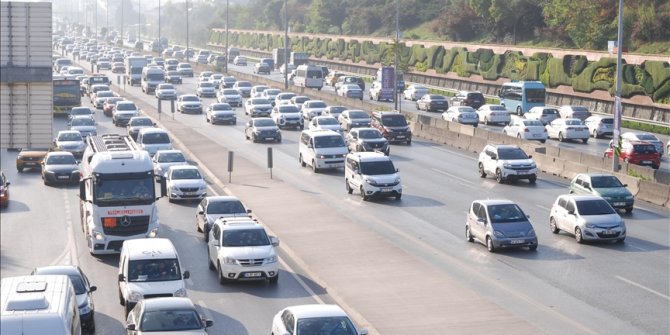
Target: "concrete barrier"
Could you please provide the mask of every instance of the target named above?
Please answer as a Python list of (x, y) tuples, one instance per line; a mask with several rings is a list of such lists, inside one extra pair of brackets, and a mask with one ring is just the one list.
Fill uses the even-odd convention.
[[(477, 153), (481, 152), (484, 147), (488, 144), (488, 140), (480, 138), (471, 137), (470, 146), (469, 144), (468, 150), (471, 152)], [(465, 135), (460, 135), (463, 136)]]
[(566, 160), (567, 161), (577, 162), (577, 163), (581, 162), (581, 152), (566, 149), (560, 148), (558, 157)]
[[(591, 155), (589, 155), (583, 154), (585, 155), (581, 155), (581, 159), (580, 163), (581, 163), (590, 167), (606, 169), (607, 167), (605, 158)], [(609, 161), (610, 167), (611, 169), (611, 161)]]
[(490, 137), (490, 135), (495, 134), (495, 133), (482, 128), (475, 128), (474, 133), (474, 137), (489, 139)]
[(472, 137), (474, 137), (475, 131), (476, 128), (475, 128), (471, 126), (462, 125), (460, 128), (460, 134), (463, 134)]
[(653, 168), (642, 166), (632, 164), (628, 164), (626, 169), (621, 168), (623, 169), (620, 171), (628, 171), (628, 174), (632, 174), (632, 175), (640, 178), (641, 179), (651, 181), (655, 181), (655, 172), (656, 172)]
[(640, 180), (639, 185), (639, 191), (636, 196), (636, 199), (647, 201), (661, 206), (666, 206), (670, 200), (670, 186), (656, 183), (651, 181)]
[(558, 176), (562, 176), (565, 161), (559, 158), (551, 156), (538, 154), (533, 157), (537, 165), (539, 170), (544, 172)]
[(577, 174), (583, 173), (587, 173), (588, 169), (588, 166), (574, 161), (569, 160), (565, 160), (564, 165), (562, 176), (570, 180), (574, 178)]
[(654, 180), (658, 183), (669, 185), (670, 183), (670, 171), (664, 170), (656, 170), (655, 174), (655, 178)]

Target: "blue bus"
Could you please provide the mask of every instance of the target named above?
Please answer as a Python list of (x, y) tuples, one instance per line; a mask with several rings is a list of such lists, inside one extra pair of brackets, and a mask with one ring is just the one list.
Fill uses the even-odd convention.
[(510, 113), (515, 113), (520, 116), (529, 111), (531, 108), (545, 105), (546, 97), (546, 89), (542, 82), (538, 81), (521, 81), (517, 82), (513, 81), (513, 82), (504, 83), (499, 91), (500, 103), (505, 106)]

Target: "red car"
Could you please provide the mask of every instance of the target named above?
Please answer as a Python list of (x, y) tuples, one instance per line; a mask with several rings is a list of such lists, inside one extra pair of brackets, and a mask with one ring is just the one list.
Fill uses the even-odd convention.
[[(652, 143), (640, 141), (623, 141), (621, 150), (620, 159), (621, 160), (628, 163), (637, 165), (650, 166), (655, 169), (660, 168), (661, 156)], [(608, 148), (605, 152), (605, 157), (611, 158), (613, 155), (613, 148)]]
[(1, 170), (0, 173), (0, 207), (5, 208), (7, 208), (9, 204), (9, 192), (8, 188), (10, 184), (7, 180), (3, 172)]
[(113, 98), (108, 98), (105, 102), (103, 106), (103, 114), (106, 116), (110, 117), (113, 115), (113, 111), (115, 107), (117, 102), (125, 100), (124, 98), (120, 97), (111, 97)]

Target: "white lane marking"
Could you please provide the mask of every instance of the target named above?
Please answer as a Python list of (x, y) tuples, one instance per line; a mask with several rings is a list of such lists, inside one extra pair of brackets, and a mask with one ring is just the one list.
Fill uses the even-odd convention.
[(550, 211), (550, 208), (537, 204), (536, 203), (536, 207), (549, 211)]
[(645, 286), (628, 279), (625, 278), (618, 275), (613, 276), (620, 280), (637, 287), (656, 295), (667, 300), (670, 300), (670, 296), (661, 293)]
[(66, 227), (67, 240), (64, 246), (63, 252), (56, 257), (49, 265), (71, 265), (78, 266), (78, 255), (76, 249), (76, 245), (74, 242), (74, 235), (71, 211), (69, 210), (70, 206), (70, 202), (68, 197), (68, 193), (63, 189), (63, 203), (65, 215)]
[(465, 183), (472, 185), (476, 185), (474, 183), (470, 181), (452, 174), (438, 169), (432, 168), (431, 170), (458, 180)]
[(442, 151), (451, 155), (459, 156), (459, 157), (474, 161), (475, 161), (479, 160), (475, 157), (463, 154), (453, 150), (449, 150), (446, 148), (438, 147), (434, 147), (434, 149), (441, 151)]

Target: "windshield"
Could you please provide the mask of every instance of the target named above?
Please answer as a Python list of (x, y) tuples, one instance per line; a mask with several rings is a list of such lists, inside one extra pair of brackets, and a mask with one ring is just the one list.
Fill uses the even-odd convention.
[(558, 115), (558, 110), (554, 109), (544, 109), (543, 112), (544, 115)]
[(52, 155), (47, 158), (46, 164), (51, 165), (74, 165), (77, 163), (76, 162), (75, 158), (71, 155)]
[(459, 106), (456, 112), (459, 113), (475, 113), (475, 111), (472, 107), (466, 106)]
[(151, 74), (147, 74), (147, 79), (151, 81), (163, 81), (164, 79), (164, 74), (162, 73), (149, 73)]
[(278, 107), (278, 111), (281, 113), (299, 113), (299, 111), (297, 107), (296, 106), (288, 105), (282, 105)]
[(295, 94), (289, 93), (282, 93), (278, 95), (277, 98), (281, 100), (289, 100), (294, 97), (295, 97)]
[(200, 85), (200, 87), (214, 87), (214, 84), (210, 82), (201, 82)]
[(296, 334), (306, 334), (308, 335), (317, 334), (357, 335), (357, 334), (353, 325), (347, 317), (342, 316), (338, 317), (320, 317), (298, 318), (297, 325)]
[(329, 136), (317, 136), (314, 140), (316, 149), (317, 148), (323, 148), (340, 147), (344, 147), (345, 145), (342, 136), (338, 135), (331, 135)]
[(440, 95), (428, 95), (427, 98), (432, 101), (442, 100), (446, 100), (446, 98), (444, 96)]
[(637, 136), (639, 140), (646, 141), (659, 141), (657, 137), (651, 134), (638, 134)]
[(400, 126), (404, 126), (408, 125), (404, 117), (400, 115), (396, 115), (398, 116), (382, 116), (382, 121), (383, 125), (392, 127), (394, 126), (398, 127)]
[(275, 96), (282, 92), (281, 91), (276, 89), (268, 89), (264, 91), (265, 94), (269, 96)]
[(207, 207), (207, 214), (232, 214), (243, 213), (246, 215), (247, 212), (241, 202), (237, 201), (210, 201)]
[(527, 219), (525, 215), (518, 205), (514, 204), (502, 204), (500, 205), (492, 205), (488, 206), (488, 211), (490, 219), (492, 223), (508, 223), (513, 222), (526, 221)]
[(72, 108), (70, 115), (90, 115), (94, 113), (89, 109), (90, 108), (85, 107), (80, 107), (76, 108)]
[(367, 113), (362, 111), (353, 111), (349, 113), (350, 120), (351, 119), (368, 119), (369, 117)]
[(171, 163), (176, 162), (182, 162), (186, 163), (186, 160), (182, 153), (174, 152), (170, 153), (161, 153), (158, 157), (157, 161), (160, 163), (164, 163), (169, 162)]
[(538, 126), (542, 127), (544, 125), (540, 122), (542, 121), (534, 120), (524, 120), (523, 123), (526, 126)]
[(575, 112), (588, 112), (588, 109), (586, 107), (580, 106), (573, 106), (571, 107), (574, 113)]
[(174, 169), (171, 175), (171, 179), (176, 180), (178, 180), (202, 179), (201, 175), (197, 169)]
[(137, 174), (129, 174), (122, 179), (109, 179), (104, 176), (96, 178), (94, 186), (94, 192), (95, 196), (94, 203), (100, 206), (138, 205), (154, 203), (155, 191), (154, 187), (155, 183), (152, 174), (146, 173), (139, 173)]
[(623, 187), (623, 184), (616, 177), (612, 176), (593, 176), (595, 177), (591, 177), (591, 186), (595, 188), (616, 188)]
[(84, 117), (80, 118), (76, 118), (72, 120), (71, 125), (74, 126), (93, 126), (95, 125), (95, 121), (94, 120), (87, 117)]
[(331, 106), (329, 110), (329, 112), (331, 115), (334, 114), (339, 114), (346, 110), (346, 107), (340, 106)]
[(96, 95), (97, 98), (109, 97), (113, 97), (114, 95), (115, 94), (111, 91), (99, 91), (101, 92), (97, 92)]
[(360, 162), (360, 170), (362, 174), (367, 175), (384, 175), (393, 174), (397, 172), (391, 160), (385, 160), (383, 161), (378, 161)]
[(169, 76), (179, 76), (179, 72), (177, 71), (168, 71), (167, 74)]
[(182, 99), (182, 101), (188, 101), (195, 102), (199, 102), (199, 98), (196, 96), (183, 96)]
[(161, 90), (167, 90), (169, 89), (174, 90), (174, 86), (170, 84), (162, 84), (158, 86), (158, 89)]
[(528, 102), (537, 102), (541, 103), (545, 101), (545, 93), (546, 93), (545, 89), (531, 89), (529, 88), (525, 90), (526, 100)]
[(150, 132), (152, 133), (147, 133), (143, 134), (142, 139), (142, 143), (145, 144), (166, 144), (170, 143), (170, 140), (168, 134), (163, 132)]
[(228, 83), (235, 83), (236, 81), (237, 80), (233, 77), (223, 77), (222, 80), (223, 82)]
[(307, 108), (326, 108), (327, 106), (324, 102), (318, 101), (320, 102), (314, 102), (308, 103)]
[(238, 81), (237, 84), (238, 87), (252, 87), (252, 84), (250, 82), (244, 81)]
[(262, 98), (253, 98), (251, 102), (252, 105), (268, 105), (270, 104), (269, 100)]
[(162, 281), (181, 280), (181, 273), (178, 260), (175, 257), (170, 259), (156, 259), (134, 260), (129, 261), (128, 268), (128, 282), (147, 282)]
[(212, 106), (212, 110), (215, 111), (227, 111), (232, 110), (232, 107), (228, 104), (218, 103), (220, 104), (213, 104)]
[(136, 67), (131, 67), (131, 74), (141, 74), (142, 72), (142, 68)]
[(310, 99), (307, 97), (298, 97), (294, 99), (294, 100), (296, 104), (301, 104)]
[(83, 141), (83, 139), (78, 131), (75, 133), (63, 133), (58, 136), (58, 141)]
[(264, 91), (269, 88), (266, 86), (255, 86), (255, 91), (258, 93), (260, 93)]
[(188, 64), (178, 64), (178, 68), (185, 69), (191, 69), (191, 66)]
[(321, 125), (339, 125), (338, 121), (334, 118), (330, 117), (324, 117), (326, 118), (322, 118), (318, 119), (318, 124)]
[(355, 84), (346, 84), (348, 85), (343, 85), (344, 87), (344, 89), (349, 90), (356, 90), (360, 91), (361, 90), (359, 86)]
[(580, 215), (600, 215), (613, 214), (615, 213), (614, 209), (610, 206), (608, 202), (602, 199), (598, 199), (594, 200), (584, 200), (576, 201), (577, 210)]
[(153, 126), (153, 123), (151, 119), (145, 118), (135, 118), (137, 119), (132, 119), (130, 123), (131, 126)]
[(223, 230), (223, 239), (222, 244), (226, 247), (256, 246), (271, 245), (268, 237), (264, 230), (265, 229), (235, 229), (231, 230)]
[(506, 108), (504, 106), (500, 105), (490, 105), (489, 108), (489, 110), (494, 111), (506, 111)]
[(276, 125), (272, 119), (256, 119), (254, 123), (255, 126), (258, 127), (267, 127), (276, 126)]
[(237, 90), (231, 89), (225, 89), (222, 91), (222, 95), (235, 95), (235, 96), (239, 95), (239, 92)]
[(528, 159), (528, 157), (522, 149), (516, 148), (509, 149), (505, 148), (505, 149), (500, 148), (499, 150), (498, 148), (498, 153), (499, 159), (506, 160), (513, 160)]
[(380, 131), (373, 129), (369, 129), (371, 130), (360, 130), (358, 131), (359, 137), (358, 135), (359, 138), (368, 139), (378, 139), (382, 137), (382, 135)]
[(166, 332), (188, 330), (194, 330), (201, 329), (202, 327), (200, 319), (196, 311), (191, 309), (180, 310), (170, 309), (158, 310), (146, 311), (142, 314), (142, 318), (139, 325), (139, 329), (143, 332)]
[(137, 110), (136, 106), (132, 103), (122, 103), (124, 104), (117, 103), (116, 106), (116, 110), (119, 111), (133, 111)]
[(580, 125), (583, 123), (578, 119), (567, 119), (569, 120), (565, 120), (565, 124), (568, 125)]

